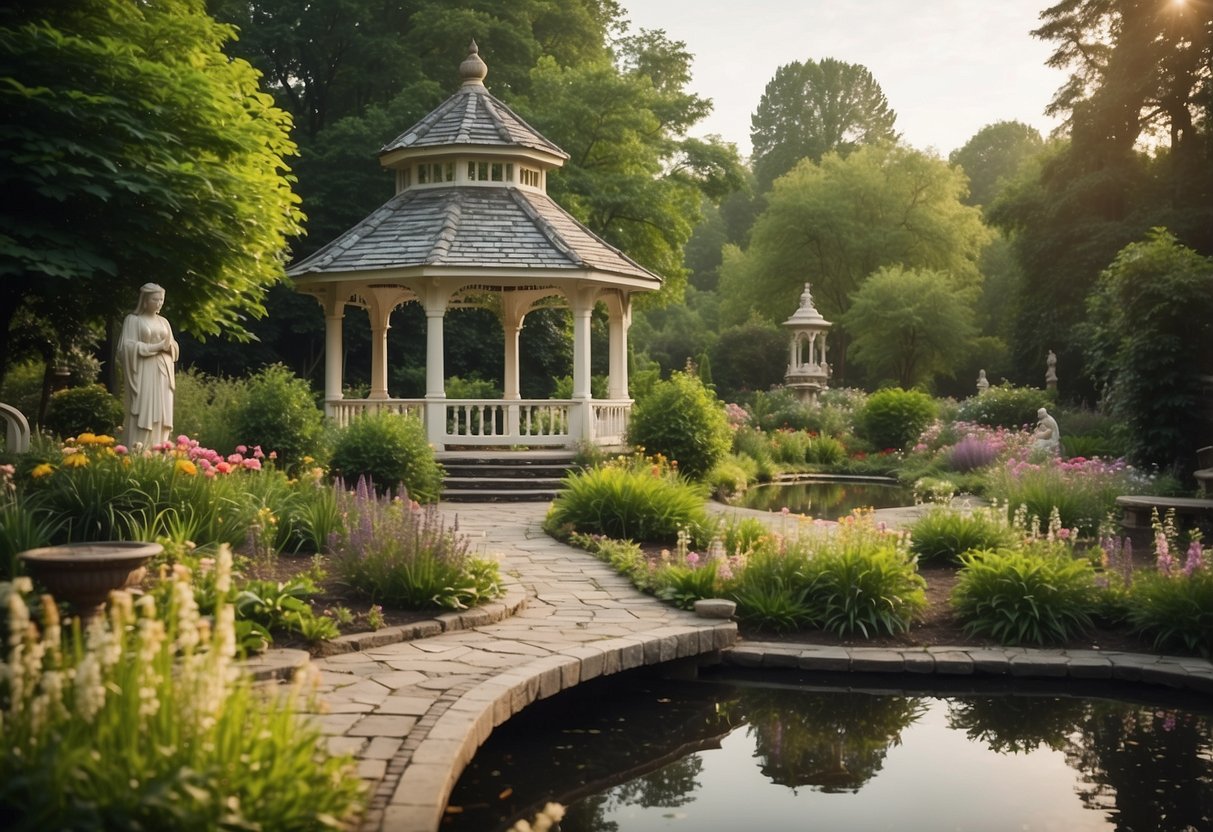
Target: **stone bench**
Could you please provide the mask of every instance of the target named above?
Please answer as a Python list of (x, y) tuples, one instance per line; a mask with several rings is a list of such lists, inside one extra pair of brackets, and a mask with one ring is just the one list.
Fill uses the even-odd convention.
[(1213, 446), (1207, 446), (1197, 450), (1197, 462), (1198, 468), (1193, 473), (1202, 494), (1209, 495), (1213, 490)]
[(1183, 526), (1188, 527), (1213, 523), (1213, 499), (1187, 498), (1133, 495), (1116, 497), (1116, 503), (1123, 511), (1121, 525), (1128, 530), (1151, 529), (1152, 511), (1156, 509), (1161, 517), (1173, 508), (1177, 521)]

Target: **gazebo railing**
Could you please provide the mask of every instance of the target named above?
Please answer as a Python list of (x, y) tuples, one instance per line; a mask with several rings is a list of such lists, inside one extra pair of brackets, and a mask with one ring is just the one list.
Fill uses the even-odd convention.
[[(600, 446), (616, 446), (624, 444), (631, 408), (631, 400), (592, 400), (583, 403), (573, 400), (541, 399), (504, 400), (492, 399), (448, 399), (441, 403), (446, 422), (441, 432), (442, 444), (447, 448), (463, 446), (540, 446), (573, 448), (580, 440), (587, 439)], [(339, 426), (346, 426), (362, 413), (387, 412), (414, 416), (426, 422), (426, 401), (422, 399), (341, 399), (326, 401), (326, 414)], [(588, 414), (590, 421), (588, 433), (584, 428), (583, 412)]]

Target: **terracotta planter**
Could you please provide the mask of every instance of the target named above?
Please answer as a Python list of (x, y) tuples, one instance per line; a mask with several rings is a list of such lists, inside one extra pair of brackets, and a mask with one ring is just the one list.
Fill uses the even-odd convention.
[(145, 574), (145, 564), (152, 558), (162, 553), (163, 547), (156, 543), (114, 541), (67, 544), (30, 550), (19, 554), (31, 576), (46, 588), (56, 600), (70, 602), (85, 621), (102, 612), (111, 591), (140, 584)]

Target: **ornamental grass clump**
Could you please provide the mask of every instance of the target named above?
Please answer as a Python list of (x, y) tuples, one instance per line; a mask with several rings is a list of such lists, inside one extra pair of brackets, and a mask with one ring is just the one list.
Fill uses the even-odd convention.
[(946, 465), (949, 469), (956, 472), (965, 473), (991, 465), (996, 461), (1002, 449), (998, 443), (973, 435), (968, 435), (959, 441), (947, 451)]
[[(319, 829), (348, 827), (359, 816), (362, 787), (351, 758), (329, 756), (318, 728), (302, 715), (315, 707), (309, 692), (316, 678), (304, 668), (288, 688), (265, 689), (237, 670), (232, 606), (221, 603), (213, 619), (200, 617), (187, 574), (179, 572), (162, 606), (149, 594), (135, 600), (125, 592), (113, 593), (107, 614), (95, 617), (83, 633), (78, 624), (63, 628), (52, 598), (32, 599), (27, 578), (0, 585), (5, 634), (0, 713), (0, 811), (13, 829)], [(216, 564), (222, 591), (226, 592), (231, 552), (223, 546)], [(31, 605), (41, 609), (41, 616), (31, 615)]]
[(1003, 512), (981, 508), (965, 512), (941, 506), (930, 509), (910, 527), (911, 537), (910, 549), (920, 561), (959, 564), (964, 553), (977, 549), (995, 549), (1013, 546), (1018, 537)]
[(572, 532), (604, 535), (611, 538), (672, 544), (676, 541), (680, 530), (688, 530), (694, 543), (705, 543), (710, 523), (704, 504), (707, 494), (706, 486), (683, 479), (673, 466), (660, 457), (648, 458), (638, 454), (630, 458), (623, 458), (596, 468), (572, 473), (563, 480), (561, 491), (550, 507), (544, 526), (550, 534), (563, 537)]
[(463, 609), (489, 601), (503, 594), (497, 562), (472, 555), (468, 536), (459, 533), (457, 521), (449, 527), (434, 506), (423, 507), (405, 495), (376, 494), (371, 484), (363, 478), (352, 493), (341, 489), (337, 501), (344, 525), (331, 539), (332, 568), (340, 578), (372, 602), (410, 609)]
[(843, 637), (862, 635), (869, 638), (880, 635), (894, 635), (907, 631), (915, 618), (926, 608), (925, 581), (917, 572), (917, 563), (903, 534), (889, 530), (873, 519), (872, 512), (858, 510), (841, 520), (835, 533), (825, 537), (807, 566), (806, 576), (809, 588), (807, 599), (816, 626)]
[(1099, 591), (1094, 570), (1089, 560), (1074, 557), (1068, 547), (1044, 540), (1020, 549), (1007, 548), (973, 551), (961, 556), (962, 569), (950, 600), (968, 635), (991, 638), (1006, 645), (1062, 643), (1092, 627), (1092, 617), (1099, 608)]

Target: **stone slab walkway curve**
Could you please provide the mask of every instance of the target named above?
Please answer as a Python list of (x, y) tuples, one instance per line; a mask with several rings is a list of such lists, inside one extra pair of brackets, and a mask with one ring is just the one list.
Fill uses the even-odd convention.
[[(399, 628), (341, 638), (333, 646), (337, 654), (312, 660), (321, 673), (321, 697), (326, 712), (317, 716), (332, 751), (354, 753), (370, 790), (363, 832), (436, 832), (454, 783), (492, 729), (529, 704), (590, 679), (646, 665), (708, 658), (736, 666), (825, 672), (1056, 677), (1146, 682), (1213, 695), (1213, 662), (1197, 658), (1092, 651), (956, 646), (896, 649), (751, 642), (737, 643), (736, 624), (699, 618), (636, 591), (629, 581), (591, 555), (548, 538), (540, 527), (547, 503), (441, 504), (447, 518), (458, 516), (460, 531), (471, 536), (477, 553), (497, 558), (506, 582), (506, 597), (492, 604)], [(307, 656), (299, 651), (277, 651), (249, 669), (264, 677), (286, 674)], [(712, 511), (760, 517), (782, 533), (793, 533), (797, 522), (778, 514), (712, 506)], [(919, 508), (877, 511), (891, 527), (912, 522)]]
[(378, 633), (341, 640), (338, 645), (361, 648), (314, 660), (321, 674), (321, 698), (327, 711), (317, 717), (333, 751), (353, 753), (359, 761), (359, 773), (372, 787), (362, 829), (396, 832), (432, 832), (438, 828), (450, 792), (468, 762), (493, 728), (531, 703), (588, 680), (637, 667), (715, 654), (736, 640), (736, 623), (696, 617), (636, 591), (627, 579), (587, 553), (552, 540), (540, 529), (547, 503), (441, 504), (444, 515), (458, 518), (460, 532), (471, 535), (476, 552), (496, 558), (508, 583), (505, 601), (463, 614), (450, 614), (418, 626), (415, 640), (401, 641), (402, 633)]

